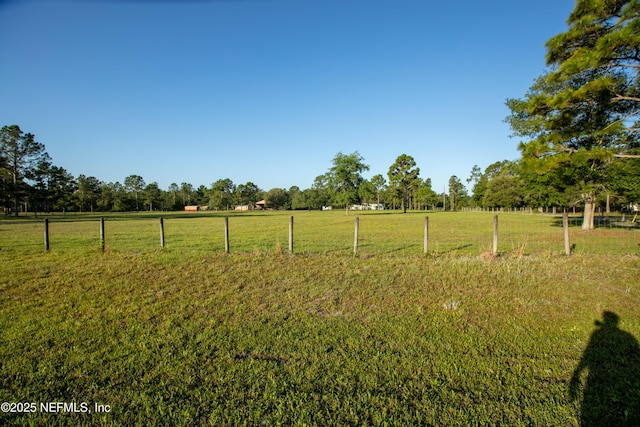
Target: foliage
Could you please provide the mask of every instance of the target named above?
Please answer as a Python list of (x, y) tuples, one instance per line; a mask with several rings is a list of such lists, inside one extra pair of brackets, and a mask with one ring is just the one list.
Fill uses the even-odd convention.
[(95, 204), (100, 196), (101, 182), (96, 178), (92, 176), (88, 177), (82, 174), (77, 177), (77, 190), (76, 195), (81, 213), (84, 209), (88, 205), (90, 211), (93, 212)]
[(495, 207), (506, 208), (514, 208), (522, 205), (522, 184), (519, 177), (508, 173), (503, 173), (488, 182), (485, 194), (483, 200), (483, 206), (497, 208)]
[(336, 204), (340, 206), (344, 206), (347, 213), (350, 205), (358, 200), (358, 190), (365, 180), (362, 176), (362, 172), (369, 170), (369, 166), (364, 163), (364, 159), (356, 150), (353, 154), (346, 155), (341, 152), (337, 153), (332, 162), (333, 166), (329, 170), (327, 176), (328, 186), (333, 190), (333, 199)]
[(418, 183), (417, 188), (415, 192), (415, 198), (416, 204), (418, 209), (422, 208), (426, 209), (430, 206), (434, 206), (438, 202), (439, 198), (437, 194), (433, 191), (430, 178), (428, 178), (423, 181), (422, 180)]
[(263, 192), (257, 185), (252, 182), (246, 182), (248, 183), (238, 185), (235, 190), (236, 196), (236, 203), (240, 205), (248, 205), (252, 206), (263, 198)]
[(124, 186), (125, 190), (129, 193), (133, 193), (135, 197), (135, 210), (138, 211), (139, 209), (139, 195), (144, 188), (146, 184), (144, 180), (141, 176), (133, 174), (125, 178), (124, 182)]
[[(5, 202), (5, 209), (12, 210), (14, 215), (17, 216), (19, 212), (19, 205), (20, 201), (28, 192), (29, 187), (27, 180), (34, 178), (34, 175), (40, 162), (47, 161), (49, 157), (45, 150), (44, 145), (36, 141), (34, 135), (30, 133), (24, 133), (17, 124), (9, 126), (3, 126), (0, 130), (0, 156), (4, 169), (2, 176), (3, 182), (2, 189), (4, 194), (3, 198)], [(13, 205), (8, 205), (10, 200)]]
[(410, 186), (414, 185), (415, 181), (418, 177), (420, 169), (416, 167), (416, 161), (410, 156), (402, 153), (390, 167), (388, 173), (389, 181), (391, 186), (400, 190), (402, 194), (402, 204), (403, 212), (406, 213), (408, 200), (408, 195)]
[(450, 210), (455, 211), (457, 207), (461, 207), (466, 205), (467, 194), (466, 189), (460, 180), (457, 176), (451, 176), (449, 180), (449, 194)]
[(636, 1), (579, 0), (568, 20), (569, 29), (549, 40), (547, 44), (547, 64), (553, 68), (536, 81), (523, 100), (514, 99), (506, 100), (512, 114), (507, 118), (516, 136), (528, 138), (520, 146), (523, 168), (543, 175), (553, 170), (563, 169), (561, 186), (573, 188), (574, 193), (581, 195), (585, 203), (584, 229), (593, 228), (593, 211), (597, 194), (606, 191), (609, 165), (613, 156), (634, 156), (632, 148), (637, 146), (640, 105), (638, 72), (640, 61), (637, 51), (640, 46), (640, 7)]
[(218, 180), (211, 185), (210, 194), (208, 205), (213, 208), (220, 210), (227, 210), (232, 207), (234, 200), (233, 196), (236, 188), (231, 179), (226, 178)]
[(280, 188), (274, 188), (265, 193), (265, 202), (269, 208), (278, 209), (286, 209), (291, 207), (291, 202), (289, 194), (286, 189)]
[(163, 194), (157, 182), (153, 182), (146, 185), (142, 193), (143, 195), (143, 202), (145, 206), (147, 206), (149, 211), (153, 211), (155, 206), (156, 208), (161, 207), (165, 207), (163, 201)]
[(377, 204), (380, 205), (380, 196), (382, 192), (386, 189), (387, 184), (385, 179), (383, 175), (379, 174), (375, 174), (370, 180), (371, 184), (375, 190), (377, 199)]

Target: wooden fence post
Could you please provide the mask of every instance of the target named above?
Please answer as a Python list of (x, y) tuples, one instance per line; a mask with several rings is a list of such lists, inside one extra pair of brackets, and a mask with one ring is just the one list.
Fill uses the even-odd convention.
[(498, 214), (494, 215), (493, 224), (493, 248), (492, 252), (493, 256), (497, 256), (498, 254)]
[(425, 217), (424, 228), (424, 253), (427, 254), (428, 252), (428, 241), (429, 221), (429, 217), (427, 216)]
[(104, 225), (105, 221), (103, 216), (100, 220), (100, 233), (101, 249), (104, 253), (105, 247), (105, 230)]
[(49, 232), (49, 219), (45, 217), (44, 224), (44, 241), (45, 251), (49, 251), (50, 247)]
[(289, 223), (289, 253), (292, 254), (293, 254), (294, 251), (293, 246), (293, 233), (294, 217), (292, 216), (290, 216)]
[(228, 217), (224, 217), (224, 229), (225, 249), (225, 253), (229, 254), (230, 249), (229, 242), (229, 232)]
[(563, 213), (563, 222), (564, 240), (565, 255), (570, 255), (571, 253), (571, 248), (569, 236), (569, 231), (568, 214), (566, 208), (565, 209)]
[(166, 247), (165, 246), (164, 224), (163, 218), (161, 217), (160, 217), (160, 243), (162, 248)]
[(359, 225), (359, 218), (360, 217), (356, 216), (355, 220), (355, 224), (354, 243), (354, 255), (357, 254), (358, 247), (358, 243)]

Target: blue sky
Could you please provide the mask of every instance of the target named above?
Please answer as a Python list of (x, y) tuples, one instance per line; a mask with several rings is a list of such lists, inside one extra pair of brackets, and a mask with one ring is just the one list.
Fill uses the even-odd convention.
[(54, 162), (76, 176), (83, 174), (108, 182), (122, 181), (133, 173), (166, 189), (172, 182), (209, 186), (218, 179), (229, 178), (236, 184), (253, 182), (265, 190), (295, 185), (309, 189), (315, 177), (327, 171), (335, 154), (359, 151), (371, 168), (364, 176), (384, 175), (400, 153), (414, 156), (424, 178), (431, 178), (434, 191), (443, 192), (450, 176), (456, 175), (465, 183), (474, 164), (484, 168), (495, 161), (518, 159), (517, 141), (503, 121), (508, 114), (505, 99), (523, 96), (535, 78), (544, 72), (545, 41), (566, 29), (565, 22), (574, 5), (574, 0), (515, 1), (511, 0), (463, 0), (452, 2), (421, 0), (154, 0), (0, 0), (0, 80), (1, 84), (0, 125), (17, 124), (45, 145)]

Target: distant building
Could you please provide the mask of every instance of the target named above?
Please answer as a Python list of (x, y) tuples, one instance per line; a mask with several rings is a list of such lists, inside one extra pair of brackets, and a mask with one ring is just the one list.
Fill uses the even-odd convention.
[(385, 207), (383, 203), (378, 204), (376, 203), (368, 204), (370, 203), (363, 203), (365, 204), (357, 205), (352, 205), (350, 209), (353, 210), (384, 210)]
[(185, 212), (208, 211), (207, 210), (210, 208), (207, 206), (192, 205), (188, 206), (185, 206), (184, 209)]

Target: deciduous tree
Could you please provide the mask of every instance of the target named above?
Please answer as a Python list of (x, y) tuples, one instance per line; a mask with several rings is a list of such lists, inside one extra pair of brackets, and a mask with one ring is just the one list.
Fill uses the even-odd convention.
[(288, 192), (282, 188), (274, 188), (265, 193), (265, 202), (267, 207), (275, 209), (286, 209), (290, 204), (290, 200)]
[(358, 200), (358, 190), (363, 181), (362, 172), (369, 170), (369, 166), (364, 163), (364, 159), (356, 150), (353, 154), (346, 155), (340, 152), (333, 158), (333, 165), (330, 169), (328, 175), (329, 186), (334, 190), (334, 199), (338, 205), (344, 205), (346, 214), (348, 215), (349, 205)]
[(221, 210), (229, 209), (233, 202), (233, 197), (236, 187), (230, 178), (221, 179), (213, 183), (210, 191), (209, 206)]

